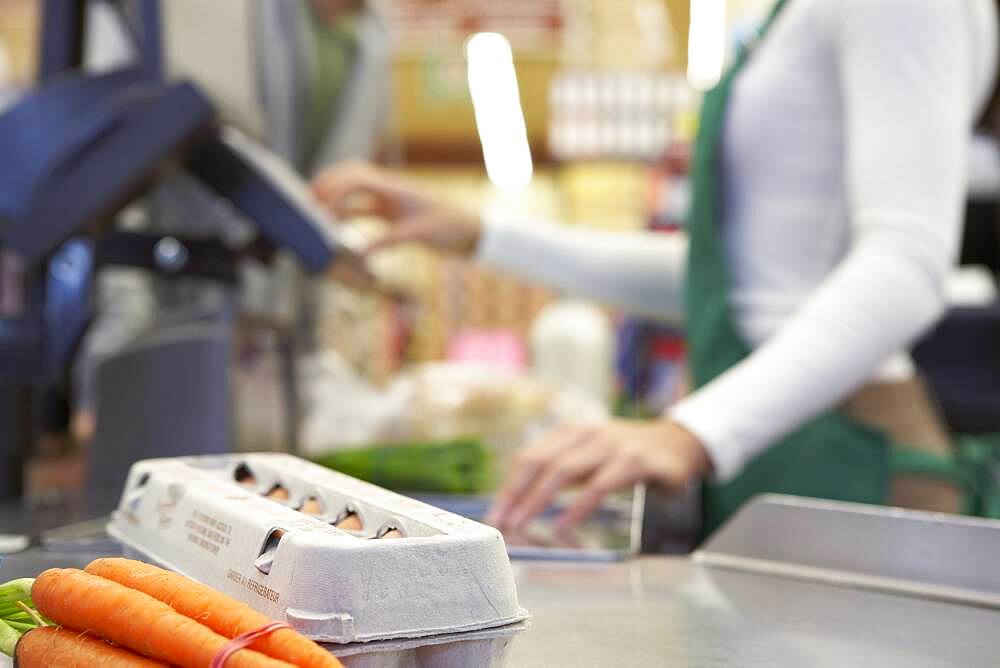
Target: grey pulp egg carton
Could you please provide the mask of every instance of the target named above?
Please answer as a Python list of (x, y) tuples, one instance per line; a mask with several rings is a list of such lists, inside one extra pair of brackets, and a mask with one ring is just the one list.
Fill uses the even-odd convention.
[(388, 640), (342, 645), (326, 645), (346, 668), (502, 668), (506, 666), (510, 648), (515, 636), (527, 627), (527, 621), (503, 627), (414, 639)]
[[(289, 455), (268, 453), (145, 460), (132, 465), (118, 506), (108, 526), (108, 533), (122, 544), (127, 553), (160, 564), (244, 602), (273, 619), (285, 620), (301, 633), (319, 642), (343, 644), (425, 638), (497, 629), (519, 630), (529, 615), (520, 605), (503, 538), (495, 529)], [(410, 654), (422, 644), (406, 647)], [(396, 655), (404, 648), (391, 646)]]

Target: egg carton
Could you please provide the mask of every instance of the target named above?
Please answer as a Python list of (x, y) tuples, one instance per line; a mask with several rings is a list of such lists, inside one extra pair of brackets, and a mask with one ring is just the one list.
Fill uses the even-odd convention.
[(529, 614), (519, 605), (513, 576), (502, 535), (495, 529), (289, 455), (268, 453), (145, 460), (133, 465), (107, 531), (131, 554), (160, 564), (244, 602), (273, 619), (284, 620), (301, 633), (320, 642), (341, 644), (435, 636), (503, 627), (524, 621)]
[(504, 668), (508, 661), (511, 645), (516, 635), (527, 629), (528, 621), (497, 628), (412, 639), (375, 641), (345, 645), (325, 645), (341, 662), (345, 668)]

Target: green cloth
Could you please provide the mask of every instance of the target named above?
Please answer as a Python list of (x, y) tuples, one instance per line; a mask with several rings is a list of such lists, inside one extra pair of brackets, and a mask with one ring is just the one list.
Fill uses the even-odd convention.
[[(886, 502), (892, 475), (915, 475), (953, 483), (965, 493), (963, 513), (1000, 519), (1000, 484), (993, 472), (1000, 470), (1000, 435), (958, 438), (954, 455), (947, 457), (889, 442), (884, 435), (862, 425), (838, 410), (830, 410), (804, 425), (753, 460), (737, 478), (725, 484), (706, 483), (703, 492), (704, 535), (711, 533), (745, 502), (759, 493), (778, 493), (875, 504)], [(693, 198), (688, 223), (690, 246), (686, 296), (689, 360), (694, 388), (700, 388), (748, 356), (752, 352), (737, 330), (729, 301), (729, 278), (720, 228), (724, 219), (722, 194), (724, 178), (719, 158), (727, 107), (733, 82), (752, 54), (743, 48), (735, 64), (705, 98), (692, 168)], [(779, 0), (760, 33), (762, 39), (788, 0)]]
[[(877, 504), (886, 501), (889, 477), (890, 447), (884, 436), (861, 425), (836, 410), (822, 414), (754, 459), (739, 476), (727, 484), (705, 483), (703, 497), (704, 534), (711, 533), (753, 495), (771, 492)], [(717, 87), (705, 96), (692, 169), (693, 197), (688, 223), (690, 243), (686, 298), (689, 358), (694, 388), (702, 387), (749, 355), (751, 350), (736, 328), (729, 298), (729, 276), (720, 228), (723, 222), (723, 175), (719, 158), (727, 107), (733, 83), (752, 53), (744, 48), (733, 67), (725, 74)], [(788, 0), (780, 0), (760, 33), (762, 38)]]
[(307, 92), (306, 127), (305, 164), (312, 164), (321, 150), (326, 137), (334, 121), (336, 106), (345, 89), (351, 68), (356, 55), (355, 29), (354, 20), (349, 16), (338, 20), (335, 26), (311, 7), (307, 13), (315, 51), (311, 60), (313, 64)]

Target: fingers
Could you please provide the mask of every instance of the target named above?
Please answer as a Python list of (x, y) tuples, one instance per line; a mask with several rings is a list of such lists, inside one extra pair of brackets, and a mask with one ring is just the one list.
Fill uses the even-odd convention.
[(328, 169), (315, 179), (312, 186), (314, 194), (338, 217), (346, 217), (364, 215), (379, 215), (391, 219), (400, 209), (399, 198), (391, 184), (391, 179), (381, 171), (364, 163), (346, 163), (339, 166)]
[(363, 162), (346, 162), (326, 169), (315, 178), (312, 183), (312, 189), (314, 194), (321, 199), (325, 200), (340, 197), (366, 184), (372, 180), (370, 175), (374, 171), (373, 167)]
[(329, 169), (316, 179), (313, 186), (314, 193), (333, 213), (342, 218), (358, 215), (376, 215), (399, 228), (378, 241), (369, 249), (370, 253), (401, 244), (415, 242), (424, 244), (440, 251), (464, 255), (472, 253), (478, 245), (482, 232), (482, 221), (477, 213), (461, 207), (451, 206), (426, 192), (422, 187), (390, 173), (365, 164), (350, 164)]
[(339, 219), (374, 215), (389, 218), (394, 210), (385, 194), (379, 190), (377, 184), (372, 183), (363, 178), (351, 178), (337, 183), (326, 193), (319, 196), (320, 201)]
[(517, 502), (505, 525), (521, 529), (532, 519), (546, 510), (560, 491), (589, 476), (598, 468), (608, 455), (608, 449), (603, 441), (592, 438), (578, 443), (572, 450), (550, 460), (544, 470), (538, 474), (532, 483)]
[(367, 170), (354, 165), (330, 167), (312, 181), (312, 190), (315, 196), (328, 205), (334, 205), (352, 193), (365, 190), (368, 186), (371, 179), (367, 176)]
[(518, 452), (513, 459), (511, 468), (495, 498), (493, 505), (485, 519), (486, 522), (495, 526), (501, 526), (509, 521), (509, 514), (535, 479), (552, 459), (584, 438), (590, 433), (590, 429), (585, 427), (564, 427), (552, 431), (538, 442), (527, 447)]
[(668, 421), (653, 421), (646, 423), (612, 421), (607, 424), (583, 430), (577, 428), (558, 432), (520, 454), (490, 513), (490, 522), (504, 529), (522, 530), (529, 521), (548, 507), (561, 490), (580, 483), (582, 489), (556, 521), (556, 531), (566, 531), (592, 514), (610, 493), (643, 480), (654, 480), (671, 491), (707, 474), (712, 469), (705, 463), (708, 455), (696, 437)]
[(572, 503), (556, 520), (557, 529), (563, 531), (580, 523), (594, 513), (609, 494), (636, 482), (642, 477), (642, 472), (631, 457), (617, 457), (607, 461), (590, 479)]

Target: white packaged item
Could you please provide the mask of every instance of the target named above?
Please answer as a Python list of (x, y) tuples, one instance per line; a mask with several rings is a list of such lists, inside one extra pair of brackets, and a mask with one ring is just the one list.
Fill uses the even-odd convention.
[(132, 465), (118, 509), (113, 514), (107, 532), (122, 543), (127, 553), (156, 562), (248, 604), (273, 619), (288, 621), (300, 633), (321, 642), (350, 643), (433, 636), (502, 627), (526, 620), (527, 612), (519, 606), (510, 564), (501, 534), (492, 528), (288, 455), (269, 453), (146, 460)]
[(531, 341), (533, 369), (539, 377), (557, 384), (574, 387), (585, 392), (591, 397), (607, 405), (613, 392), (614, 332), (607, 315), (595, 305), (576, 300), (563, 300), (548, 305), (536, 316), (531, 329)]
[(443, 441), (466, 437), (479, 437), (490, 449), (502, 453), (512, 451), (559, 424), (566, 422), (598, 422), (608, 418), (606, 400), (598, 401), (576, 387), (551, 383), (532, 375), (478, 363), (465, 362), (427, 363), (412, 367), (383, 389), (375, 387), (358, 376), (337, 352), (325, 351), (302, 361), (299, 368), (305, 412), (300, 434), (300, 451), (312, 457), (338, 450), (380, 443), (419, 441)]

